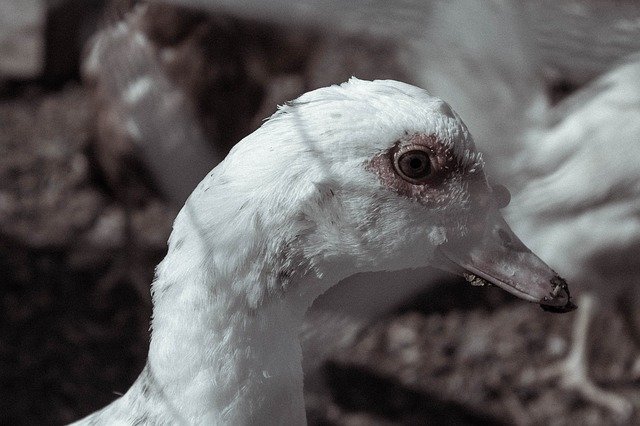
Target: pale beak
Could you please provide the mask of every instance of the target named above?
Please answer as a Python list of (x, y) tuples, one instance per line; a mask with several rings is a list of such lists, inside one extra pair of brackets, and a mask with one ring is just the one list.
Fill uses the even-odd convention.
[(444, 264), (444, 269), (463, 276), (474, 285), (493, 284), (527, 301), (539, 303), (543, 309), (554, 312), (568, 312), (577, 308), (572, 302), (566, 281), (537, 256), (515, 235), (497, 209), (491, 208), (487, 213), (480, 229), (472, 230), (468, 235), (449, 240), (438, 248)]

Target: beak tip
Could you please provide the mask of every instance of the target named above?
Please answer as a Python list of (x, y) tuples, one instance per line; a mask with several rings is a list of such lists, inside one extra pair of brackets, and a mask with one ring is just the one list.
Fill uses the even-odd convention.
[(577, 309), (577, 305), (572, 302), (568, 286), (565, 280), (557, 275), (550, 280), (552, 287), (552, 291), (540, 301), (540, 305), (543, 310), (556, 313), (563, 313), (570, 312)]
[(544, 311), (554, 313), (567, 313), (573, 311), (577, 309), (577, 305), (576, 305), (572, 302), (569, 300), (567, 303), (561, 306), (550, 305), (542, 303), (541, 301), (540, 306)]

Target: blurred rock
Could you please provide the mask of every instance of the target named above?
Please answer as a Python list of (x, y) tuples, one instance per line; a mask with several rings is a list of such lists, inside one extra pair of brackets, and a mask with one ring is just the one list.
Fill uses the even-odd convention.
[(25, 79), (37, 77), (41, 73), (44, 62), (45, 40), (45, 22), (46, 8), (43, 0), (2, 0), (0, 4), (0, 81), (7, 79)]

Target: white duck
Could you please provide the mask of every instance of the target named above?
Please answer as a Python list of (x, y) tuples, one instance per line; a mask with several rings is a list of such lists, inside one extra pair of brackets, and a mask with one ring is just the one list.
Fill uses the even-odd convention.
[[(257, 1), (201, 0), (168, 0), (174, 2), (288, 25), (292, 22), (319, 27), (332, 34), (364, 33), (397, 41), (406, 58), (406, 67), (414, 80), (451, 100), (458, 111), (466, 117), (480, 147), (500, 168), (489, 173), (511, 186), (518, 201), (509, 212), (509, 221), (544, 258), (558, 263), (561, 272), (600, 295), (617, 292), (612, 289), (626, 282), (633, 284), (637, 271), (628, 267), (634, 264), (639, 231), (636, 214), (638, 180), (634, 174), (635, 135), (640, 114), (633, 100), (640, 86), (630, 70), (637, 58), (572, 96), (558, 107), (549, 108), (543, 71), (553, 68), (555, 75), (580, 85), (608, 69), (617, 58), (640, 48), (638, 3), (623, 0), (612, 7), (608, 2), (563, 0), (523, 5), (517, 2), (439, 1), (368, 2), (366, 6), (342, 0)], [(398, 275), (360, 276), (338, 286), (318, 300), (307, 327), (306, 349), (317, 359), (346, 344), (335, 339), (339, 331), (358, 329), (418, 292), (434, 280), (421, 272)], [(562, 380), (588, 399), (619, 412), (630, 413), (630, 404), (615, 395), (599, 392), (586, 377), (585, 340), (589, 309), (583, 309), (576, 324), (576, 343), (570, 359), (579, 361), (565, 364)], [(626, 255), (627, 273), (621, 273), (621, 266), (601, 261), (605, 249)], [(592, 172), (604, 170), (622, 160), (626, 165), (602, 174), (596, 185), (577, 188), (567, 182), (593, 183)], [(344, 300), (360, 299), (363, 294), (368, 300), (355, 309)], [(324, 333), (319, 333), (316, 324), (322, 324)], [(513, 161), (522, 156), (524, 163)], [(314, 363), (304, 370), (313, 371)]]
[(127, 393), (107, 407), (78, 422), (82, 424), (110, 423), (305, 424), (299, 331), (305, 312), (315, 298), (340, 280), (357, 272), (435, 266), (462, 273), (479, 285), (487, 280), (526, 300), (539, 303), (551, 310), (568, 310), (572, 308), (566, 283), (518, 240), (496, 210), (501, 203), (484, 177), (483, 163), (464, 124), (446, 103), (413, 86), (391, 80), (370, 82), (353, 79), (347, 83), (310, 92), (283, 107), (259, 129), (238, 143), (225, 159), (198, 185), (175, 220), (167, 255), (158, 267), (152, 290), (154, 304), (151, 343), (146, 367)]
[(516, 167), (520, 168), (514, 202), (505, 212), (515, 230), (545, 259), (553, 260), (563, 274), (567, 274), (585, 290), (590, 290), (591, 296), (584, 295), (579, 303), (582, 309), (575, 324), (573, 346), (566, 359), (552, 367), (538, 372), (529, 372), (528, 376), (544, 379), (559, 377), (561, 383), (583, 395), (586, 399), (607, 407), (626, 419), (632, 414), (632, 403), (621, 396), (599, 389), (587, 376), (587, 341), (589, 325), (596, 306), (609, 306), (626, 291), (637, 296), (638, 276), (637, 251), (640, 241), (640, 171), (637, 164), (640, 154), (638, 135), (640, 131), (640, 55), (635, 54), (627, 58), (602, 76), (573, 94), (548, 112), (548, 125), (527, 134), (527, 149), (522, 152)]

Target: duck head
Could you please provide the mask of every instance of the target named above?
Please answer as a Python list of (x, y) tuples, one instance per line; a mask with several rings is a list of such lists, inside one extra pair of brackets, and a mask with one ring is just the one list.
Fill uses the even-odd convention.
[(447, 270), (463, 276), (476, 285), (491, 283), (525, 300), (537, 303), (552, 311), (567, 311), (573, 309), (566, 282), (521, 242), (501, 216), (499, 209), (508, 203), (508, 191), (502, 187), (489, 185), (484, 172), (484, 163), (460, 117), (443, 101), (416, 87), (395, 81), (364, 81), (353, 79), (346, 83), (312, 91), (280, 108), (262, 127), (239, 143), (196, 192), (215, 188), (217, 203), (236, 202), (229, 224), (246, 216), (245, 225), (237, 227), (236, 237), (247, 232), (264, 234), (258, 250), (276, 272), (267, 287), (283, 289), (304, 264), (304, 273), (332, 277), (333, 282), (358, 272), (415, 268), (429, 266)]

